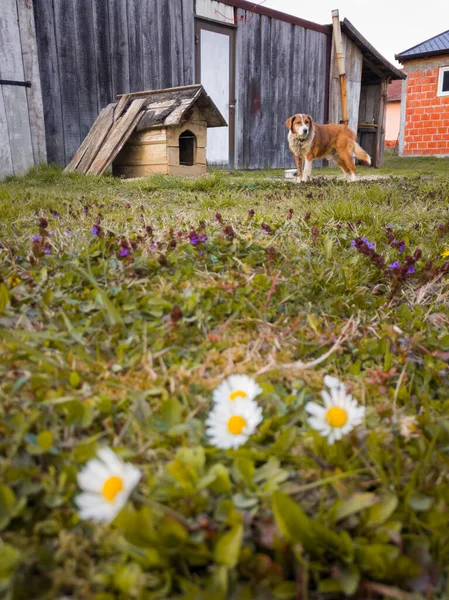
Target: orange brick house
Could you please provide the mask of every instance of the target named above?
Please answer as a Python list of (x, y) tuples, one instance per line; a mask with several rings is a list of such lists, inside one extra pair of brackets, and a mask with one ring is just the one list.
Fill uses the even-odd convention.
[(427, 155), (442, 156), (449, 156), (449, 30), (396, 55), (396, 59), (404, 65), (404, 71), (407, 75), (407, 79), (403, 81), (402, 90), (401, 115), (399, 142), (399, 155), (404, 156), (423, 156)]

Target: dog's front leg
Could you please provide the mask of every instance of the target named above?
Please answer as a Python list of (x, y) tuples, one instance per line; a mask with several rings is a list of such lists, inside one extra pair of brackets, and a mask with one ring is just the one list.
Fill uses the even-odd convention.
[(300, 155), (296, 154), (294, 154), (297, 167), (297, 182), (301, 182), (302, 178), (303, 171), (302, 164), (302, 158)]
[(312, 161), (306, 158), (305, 160), (304, 173), (303, 171), (302, 181), (305, 182), (309, 181), (312, 170)]

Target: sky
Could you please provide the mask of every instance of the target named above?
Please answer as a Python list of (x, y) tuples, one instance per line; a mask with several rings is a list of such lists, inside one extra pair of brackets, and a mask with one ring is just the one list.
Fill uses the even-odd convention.
[[(449, 0), (428, 0), (424, 2), (415, 0), (376, 0), (372, 2), (357, 0), (267, 0), (262, 4), (267, 7), (291, 14), (321, 24), (331, 24), (331, 13), (333, 9), (340, 9), (340, 19), (347, 18), (370, 43), (386, 58), (394, 65), (400, 66), (393, 56), (432, 37), (449, 29)], [(252, 0), (258, 5), (262, 0)]]

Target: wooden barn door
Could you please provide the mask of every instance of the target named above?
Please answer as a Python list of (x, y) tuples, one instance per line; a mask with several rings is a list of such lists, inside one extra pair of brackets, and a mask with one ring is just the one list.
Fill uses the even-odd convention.
[(208, 164), (233, 168), (235, 152), (235, 29), (233, 28), (200, 20), (196, 20), (196, 41), (195, 72), (196, 83), (201, 83), (228, 123), (228, 127), (212, 128), (207, 129), (207, 149), (206, 156)]

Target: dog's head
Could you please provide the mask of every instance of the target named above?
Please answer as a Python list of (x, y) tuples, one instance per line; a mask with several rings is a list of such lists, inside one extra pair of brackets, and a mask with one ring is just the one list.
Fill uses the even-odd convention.
[(313, 125), (313, 120), (309, 115), (303, 114), (296, 114), (291, 117), (287, 120), (285, 124), (288, 129), (293, 133), (297, 135), (302, 139), (305, 139), (309, 134), (312, 129)]

